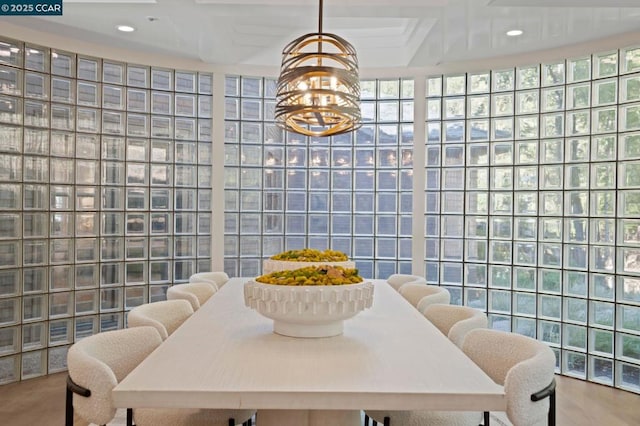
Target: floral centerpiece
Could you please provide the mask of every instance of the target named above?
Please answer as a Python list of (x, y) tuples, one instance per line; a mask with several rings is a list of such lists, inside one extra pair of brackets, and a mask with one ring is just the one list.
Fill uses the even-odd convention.
[(325, 265), (338, 266), (348, 269), (355, 269), (355, 263), (349, 260), (346, 254), (340, 251), (327, 249), (323, 251), (306, 248), (304, 249), (286, 251), (275, 255), (263, 262), (263, 272), (266, 274), (276, 271), (299, 269), (304, 267)]
[(374, 285), (360, 277), (357, 269), (323, 264), (295, 269), (275, 271), (256, 278), (245, 283), (244, 292), (245, 305), (256, 310), (260, 314), (274, 321), (273, 329), (275, 333), (292, 337), (328, 337), (343, 334), (343, 321), (354, 316), (361, 311), (372, 306)]
[(294, 270), (288, 270), (278, 271), (258, 277), (255, 281), (266, 284), (290, 286), (329, 286), (353, 284), (362, 282), (363, 278), (359, 276), (357, 269), (348, 269), (338, 266), (322, 265), (320, 266), (311, 266)]

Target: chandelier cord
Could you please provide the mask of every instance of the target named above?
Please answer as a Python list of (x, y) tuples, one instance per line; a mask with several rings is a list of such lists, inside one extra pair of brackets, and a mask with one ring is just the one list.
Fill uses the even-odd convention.
[(318, 52), (319, 54), (317, 64), (318, 62), (318, 66), (322, 66), (322, 47), (323, 43), (322, 42), (323, 20), (323, 0), (319, 0), (319, 19), (318, 30), (320, 43), (319, 41), (318, 46)]

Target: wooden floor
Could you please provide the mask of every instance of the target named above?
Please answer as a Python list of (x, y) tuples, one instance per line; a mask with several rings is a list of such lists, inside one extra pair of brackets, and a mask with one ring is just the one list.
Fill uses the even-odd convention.
[[(584, 426), (591, 425), (614, 426), (625, 426), (640, 425), (640, 395), (557, 375), (557, 418), (559, 426)], [(46, 426), (64, 426), (64, 406), (66, 373), (59, 373), (50, 376), (34, 379), (8, 385), (0, 386), (0, 425), (23, 426), (41, 425)], [(75, 426), (87, 426), (80, 419), (76, 419)]]

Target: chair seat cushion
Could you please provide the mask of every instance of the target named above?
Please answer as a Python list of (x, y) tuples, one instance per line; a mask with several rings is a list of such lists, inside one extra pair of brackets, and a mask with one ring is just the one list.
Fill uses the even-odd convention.
[(229, 417), (235, 420), (236, 425), (240, 425), (251, 417), (255, 411), (251, 410), (203, 409), (167, 409), (145, 408), (145, 409), (134, 409), (134, 419), (136, 426), (228, 426)]
[(366, 413), (369, 417), (377, 421), (380, 425), (384, 422), (384, 417), (390, 417), (390, 426), (396, 426), (477, 426), (483, 421), (483, 414), (479, 412), (451, 412), (429, 411), (387, 411), (367, 410)]

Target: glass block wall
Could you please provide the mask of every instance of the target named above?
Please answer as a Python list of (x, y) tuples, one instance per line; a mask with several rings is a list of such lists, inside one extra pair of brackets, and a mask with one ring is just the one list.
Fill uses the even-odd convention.
[(370, 80), (361, 82), (363, 126), (356, 132), (325, 138), (306, 137), (281, 131), (274, 123), (275, 80), (241, 76), (227, 76), (225, 87), (225, 271), (233, 276), (255, 276), (261, 273), (263, 259), (282, 251), (307, 247), (319, 249), (330, 248), (343, 251), (353, 258), (364, 277), (385, 277), (396, 272), (411, 272), (411, 234), (413, 151), (413, 79)]
[(186, 281), (193, 272), (211, 270), (211, 174), (212, 74), (154, 68), (94, 58), (4, 39), (0, 41), (0, 384), (66, 370), (66, 352), (71, 342), (100, 331), (123, 327), (125, 312), (136, 305), (165, 298), (166, 287), (172, 283)]
[(454, 303), (461, 303), (487, 311), (493, 328), (513, 331), (543, 340), (554, 349), (561, 373), (640, 393), (640, 47), (538, 65), (428, 78), (426, 103), (425, 273), (430, 282), (448, 286)]

